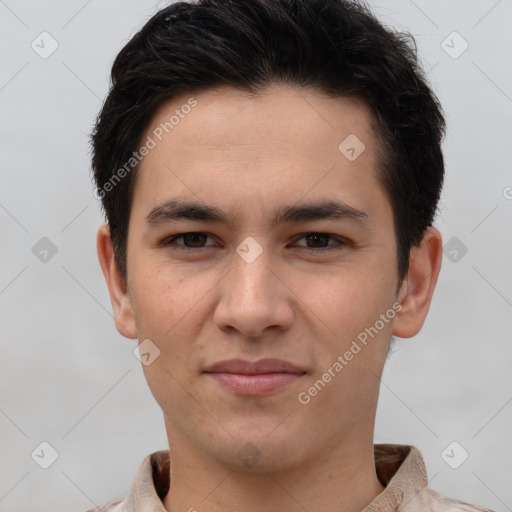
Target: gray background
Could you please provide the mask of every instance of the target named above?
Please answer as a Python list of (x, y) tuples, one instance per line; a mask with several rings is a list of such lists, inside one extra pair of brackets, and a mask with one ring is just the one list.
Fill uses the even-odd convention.
[[(121, 47), (163, 2), (114, 0), (33, 1), (0, 0), (0, 117), (1, 121), (0, 256), (0, 511), (26, 511), (85, 510), (126, 492), (142, 459), (150, 452), (167, 447), (162, 415), (149, 391), (138, 360), (132, 355), (137, 341), (124, 339), (115, 331), (107, 290), (96, 258), (95, 235), (102, 218), (89, 175), (88, 134), (108, 88), (110, 65)], [(377, 442), (409, 443), (418, 447), (424, 455), (432, 488), (444, 494), (499, 511), (512, 510), (512, 444), (510, 437), (512, 418), (512, 270), (512, 201), (511, 144), (512, 90), (511, 45), (512, 0), (382, 1), (370, 2), (385, 23), (413, 32), (423, 63), (446, 112), (449, 129), (445, 144), (447, 179), (437, 225), (448, 245), (429, 318), (420, 334), (411, 340), (399, 340), (383, 375), (375, 436)], [(42, 47), (40, 32), (48, 31), (60, 46), (45, 60), (30, 47), (33, 40)], [(41, 262), (32, 249), (45, 236), (58, 248)], [(39, 443), (47, 441), (59, 455), (47, 470), (37, 465), (50, 462), (51, 451)], [(466, 450), (470, 456), (461, 465)]]

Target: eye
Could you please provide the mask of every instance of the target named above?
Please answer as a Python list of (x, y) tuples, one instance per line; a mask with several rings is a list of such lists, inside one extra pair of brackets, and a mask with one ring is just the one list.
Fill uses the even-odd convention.
[[(340, 250), (349, 243), (341, 238), (325, 233), (308, 233), (301, 236), (298, 240), (304, 239), (306, 242), (306, 244), (312, 244), (312, 246), (306, 245), (296, 244), (300, 247), (304, 247), (308, 250), (314, 252), (320, 252), (328, 250)], [(329, 239), (334, 240), (334, 244), (328, 244)]]
[[(165, 246), (173, 246), (178, 250), (189, 250), (194, 251), (194, 249), (201, 249), (199, 248), (215, 245), (213, 242), (213, 244), (205, 245), (206, 240), (210, 237), (206, 233), (196, 232), (187, 232), (189, 233), (184, 233), (173, 236), (167, 239), (164, 243)], [(183, 243), (178, 243), (176, 242), (181, 239)]]
[[(301, 236), (296, 241), (305, 240), (305, 244), (295, 243), (295, 247), (300, 247), (312, 252), (323, 252), (333, 250), (340, 250), (349, 244), (343, 238), (325, 233), (321, 233), (311, 232)], [(208, 244), (205, 242), (210, 238), (208, 234), (200, 232), (189, 232), (175, 235), (165, 240), (163, 246), (170, 247), (174, 250), (179, 250), (187, 252), (199, 252), (200, 249), (215, 246), (215, 242)], [(333, 240), (333, 244), (328, 242)]]

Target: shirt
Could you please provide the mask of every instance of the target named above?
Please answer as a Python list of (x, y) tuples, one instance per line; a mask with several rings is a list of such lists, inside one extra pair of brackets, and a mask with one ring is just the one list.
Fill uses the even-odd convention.
[[(488, 509), (482, 508), (443, 496), (428, 488), (428, 480), (425, 466), (421, 453), (413, 446), (393, 444), (374, 444), (375, 463), (378, 480), (386, 488), (361, 512), (493, 512)], [(161, 450), (148, 455), (141, 464), (135, 476), (131, 489), (126, 496), (106, 503), (100, 508), (101, 512), (166, 512), (162, 502), (169, 489), (170, 483), (170, 455), (168, 450)], [(92, 509), (87, 512), (98, 512), (98, 509)]]

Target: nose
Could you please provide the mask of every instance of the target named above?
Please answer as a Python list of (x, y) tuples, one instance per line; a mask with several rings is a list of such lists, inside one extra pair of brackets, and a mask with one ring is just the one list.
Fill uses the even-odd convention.
[(283, 276), (279, 275), (278, 266), (271, 261), (270, 250), (265, 249), (254, 261), (246, 260), (237, 253), (234, 253), (231, 270), (219, 284), (221, 295), (214, 316), (214, 321), (218, 328), (226, 332), (236, 331), (245, 337), (256, 339), (265, 335), (268, 330), (286, 330), (292, 325), (294, 317), (294, 295), (286, 285)]

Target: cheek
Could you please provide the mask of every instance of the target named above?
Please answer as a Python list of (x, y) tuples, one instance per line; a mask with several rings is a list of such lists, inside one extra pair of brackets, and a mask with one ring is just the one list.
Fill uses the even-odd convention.
[(309, 286), (304, 288), (301, 296), (306, 297), (305, 302), (311, 311), (315, 313), (328, 329), (339, 338), (346, 340), (357, 335), (360, 331), (374, 324), (385, 311), (392, 306), (396, 284), (392, 278), (394, 273), (387, 272), (383, 267), (378, 273), (367, 267), (356, 268), (352, 266), (315, 279)]
[(168, 266), (160, 265), (150, 265), (150, 258), (145, 259), (141, 257), (140, 260), (145, 260), (147, 266), (141, 265), (135, 266), (132, 270), (130, 292), (139, 338), (142, 336), (160, 338), (167, 332), (171, 331), (181, 318), (191, 311), (198, 300), (201, 292), (196, 283), (187, 282), (182, 273)]
[(138, 340), (150, 339), (156, 344), (160, 351), (158, 363), (171, 371), (185, 375), (189, 364), (190, 355), (202, 349), (197, 345), (207, 311), (208, 295), (218, 280), (217, 276), (204, 274), (193, 279), (184, 277), (184, 273), (191, 274), (186, 267), (175, 267), (156, 265), (150, 271), (142, 268), (133, 269), (133, 284), (130, 291), (137, 332)]
[(207, 282), (202, 289), (201, 284), (189, 281), (167, 268), (160, 267), (146, 273), (140, 269), (133, 272), (133, 283), (131, 294), (138, 339), (142, 341), (148, 339), (157, 346), (158, 355), (151, 364), (142, 366), (149, 387), (155, 399), (163, 410), (171, 409), (181, 410), (187, 402), (186, 390), (193, 383), (194, 369), (190, 367), (190, 355), (196, 352), (195, 340), (199, 338), (199, 325), (197, 311), (202, 298), (207, 291)]

